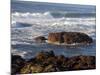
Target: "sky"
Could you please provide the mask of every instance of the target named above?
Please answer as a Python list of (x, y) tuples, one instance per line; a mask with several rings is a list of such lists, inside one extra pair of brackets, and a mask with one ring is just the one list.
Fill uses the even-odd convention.
[(24, 1), (34, 1), (47, 2), (60, 3), (64, 3), (73, 4), (77, 4), (90, 5), (96, 5), (96, 0), (21, 0)]

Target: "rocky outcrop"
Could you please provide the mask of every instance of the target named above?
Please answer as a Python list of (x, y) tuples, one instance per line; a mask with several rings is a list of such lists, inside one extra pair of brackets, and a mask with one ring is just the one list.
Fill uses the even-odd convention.
[[(95, 63), (96, 65), (95, 60), (95, 56), (85, 56), (79, 55), (81, 56), (66, 57), (62, 55), (58, 56), (55, 55), (53, 51), (47, 52), (41, 51), (43, 52), (41, 52), (36, 55), (37, 56), (33, 58), (28, 60), (29, 61), (26, 61), (19, 56), (18, 55), (16, 59), (16, 56), (13, 56), (11, 57), (15, 59), (12, 59), (12, 66), (14, 67), (12, 67), (12, 72), (16, 74), (17, 73), (23, 74), (34, 73), (50, 72), (56, 72), (63, 71), (78, 70), (94, 69), (95, 69)], [(13, 70), (17, 70), (15, 71), (13, 71)], [(15, 67), (18, 66), (20, 67)], [(15, 65), (17, 66), (14, 66)]]
[(45, 43), (47, 39), (43, 36), (39, 36), (35, 38), (34, 38), (37, 43)]
[(93, 42), (92, 38), (87, 35), (88, 34), (77, 32), (58, 32), (56, 33), (49, 33), (48, 38), (48, 42), (51, 43), (59, 43), (70, 44), (77, 43), (84, 44), (88, 44)]

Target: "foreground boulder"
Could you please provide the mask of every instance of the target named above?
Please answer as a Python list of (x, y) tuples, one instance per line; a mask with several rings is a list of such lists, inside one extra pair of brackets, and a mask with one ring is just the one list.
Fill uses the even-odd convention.
[(37, 43), (45, 43), (45, 42), (47, 39), (43, 36), (39, 36), (35, 38), (34, 38)]
[(19, 56), (15, 57), (17, 56), (12, 56), (12, 73), (15, 74), (13, 73), (18, 74), (24, 74), (35, 73), (50, 72), (55, 72), (64, 71), (79, 70), (95, 69), (96, 68), (95, 57), (96, 56), (85, 56), (79, 55), (81, 56), (66, 57), (62, 55), (58, 56), (55, 55), (53, 51), (47, 52), (41, 51), (43, 52), (41, 52), (36, 55), (37, 56), (33, 58), (28, 60), (27, 61), (23, 59)]
[(76, 43), (85, 44), (89, 44), (93, 42), (92, 38), (87, 35), (88, 34), (77, 32), (58, 32), (56, 33), (49, 33), (48, 38), (48, 42), (51, 43), (58, 43), (71, 44)]

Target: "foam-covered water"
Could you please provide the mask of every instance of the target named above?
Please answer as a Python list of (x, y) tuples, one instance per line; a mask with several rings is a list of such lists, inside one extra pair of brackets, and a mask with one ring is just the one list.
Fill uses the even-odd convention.
[[(48, 10), (43, 12), (43, 9), (41, 13), (39, 9), (38, 8), (39, 12), (36, 10), (37, 12), (34, 11), (28, 12), (28, 9), (22, 12), (21, 12), (22, 10), (21, 7), (16, 9), (13, 5), (12, 10), (14, 10), (14, 12), (12, 12), (12, 17), (11, 32), (12, 36), (11, 34), (12, 53), (15, 54), (20, 55), (26, 58), (30, 58), (35, 55), (42, 50), (53, 50), (57, 55), (61, 55), (62, 54), (66, 56), (83, 55), (95, 55), (95, 42), (96, 38), (95, 31), (95, 12), (90, 12), (90, 10), (89, 11), (84, 13), (79, 11), (80, 10), (81, 11), (83, 11), (78, 8), (77, 8), (79, 12), (74, 11), (71, 6), (70, 8), (72, 12), (73, 11), (73, 12), (69, 13), (67, 9), (65, 12), (65, 10), (63, 11), (59, 9), (59, 12), (51, 11), (49, 11), (51, 6), (47, 5)], [(94, 39), (94, 43), (90, 45), (84, 46), (73, 46), (67, 47), (63, 45), (64, 46), (49, 45), (51, 44), (45, 43), (36, 43), (34, 42), (34, 38), (38, 36), (43, 36), (47, 37), (49, 32), (61, 32), (59, 31), (64, 31), (79, 32), (83, 32), (87, 34)], [(19, 5), (18, 8), (20, 6), (20, 2), (19, 1)], [(23, 7), (24, 9), (24, 4), (26, 3), (23, 3)], [(38, 7), (39, 6), (35, 6), (34, 8)], [(33, 9), (32, 7), (29, 9)], [(95, 10), (94, 8), (91, 10)], [(39, 7), (42, 9), (44, 8)], [(66, 8), (66, 7), (67, 6), (63, 7)], [(87, 7), (83, 8), (86, 9), (86, 8)], [(37, 3), (40, 4), (42, 3)], [(88, 7), (87, 9), (89, 9)], [(19, 11), (20, 9), (21, 11)], [(15, 3), (16, 5), (16, 2)], [(21, 4), (22, 6), (22, 3)], [(31, 7), (31, 4), (30, 5)]]

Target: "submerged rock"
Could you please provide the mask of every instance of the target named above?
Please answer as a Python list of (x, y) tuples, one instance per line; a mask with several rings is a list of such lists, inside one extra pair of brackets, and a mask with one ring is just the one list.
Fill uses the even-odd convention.
[(59, 43), (70, 44), (77, 43), (84, 44), (88, 44), (93, 42), (92, 38), (87, 35), (88, 34), (77, 32), (56, 32), (58, 33), (54, 32), (56, 33), (49, 33), (48, 38), (48, 42), (51, 43)]
[(37, 43), (45, 43), (47, 39), (43, 36), (39, 36), (35, 38), (34, 38)]

